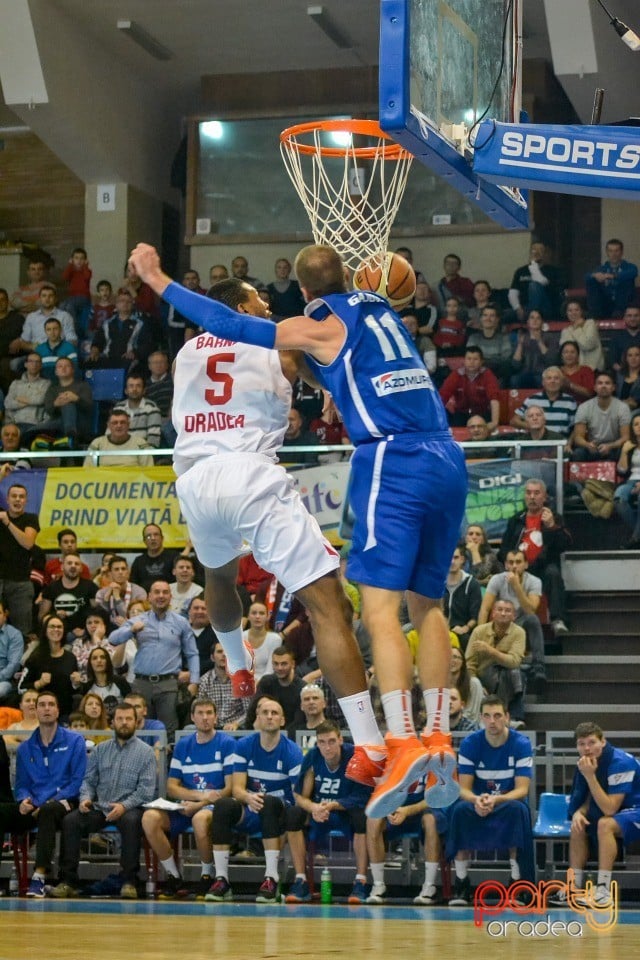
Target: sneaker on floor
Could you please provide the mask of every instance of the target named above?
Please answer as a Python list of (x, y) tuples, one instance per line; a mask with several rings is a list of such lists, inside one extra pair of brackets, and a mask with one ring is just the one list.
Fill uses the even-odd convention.
[(568, 903), (567, 894), (565, 889), (559, 889), (552, 893), (547, 899), (547, 904), (558, 907), (568, 907)]
[(52, 889), (52, 897), (59, 899), (65, 899), (79, 896), (79, 890), (68, 882), (60, 882)]
[(311, 895), (308, 882), (300, 878), (296, 878), (288, 893), (285, 898), (285, 903), (302, 903), (311, 901)]
[(432, 905), (438, 902), (437, 890), (436, 886), (425, 883), (420, 892), (413, 900), (414, 904), (419, 905)]
[(375, 787), (378, 780), (384, 775), (387, 756), (386, 746), (379, 744), (375, 745), (355, 745), (353, 754), (346, 767), (346, 777), (365, 786)]
[(256, 903), (269, 904), (279, 903), (278, 883), (274, 878), (266, 876), (264, 879), (258, 891), (256, 898)]
[(256, 691), (254, 668), (255, 655), (253, 649), (248, 642), (243, 641), (245, 647), (250, 655), (250, 667), (236, 671), (235, 673), (228, 673), (231, 683), (232, 692), (234, 698), (249, 698), (254, 696)]
[(463, 879), (456, 877), (455, 879), (453, 893), (451, 898), (449, 901), (449, 906), (468, 906), (471, 902), (471, 889), (469, 876)]
[(189, 891), (181, 877), (176, 877), (172, 875), (168, 875), (158, 894), (158, 899), (163, 900), (180, 900), (187, 899), (189, 895)]
[(120, 898), (128, 900), (138, 900), (138, 892), (136, 887), (133, 883), (127, 882), (123, 882), (120, 892)]
[(27, 891), (26, 897), (42, 899), (45, 897), (45, 880), (32, 878)]
[(424, 797), (428, 806), (434, 809), (447, 807), (458, 799), (460, 792), (456, 762), (456, 756), (451, 744), (451, 735), (435, 731), (430, 734), (423, 734), (421, 740), (429, 756), (427, 769), (428, 775)]
[(220, 902), (233, 900), (233, 891), (227, 878), (223, 877), (216, 877), (213, 883), (203, 897), (207, 901)]
[(380, 905), (385, 903), (387, 890), (385, 884), (376, 884), (374, 883), (369, 894), (366, 899), (366, 904), (376, 904)]
[(383, 818), (394, 812), (405, 800), (410, 786), (420, 778), (426, 770), (429, 760), (429, 755), (417, 737), (397, 738), (387, 733), (385, 739), (388, 752), (388, 757), (384, 775), (376, 787), (366, 807), (366, 813), (369, 818)]
[(552, 622), (551, 626), (553, 631), (556, 636), (569, 633), (569, 629), (562, 619), (558, 618)]
[(193, 895), (196, 900), (204, 902), (206, 894), (209, 890), (212, 884), (212, 879), (210, 875), (201, 875), (200, 879), (197, 881)]
[(347, 902), (353, 905), (363, 904), (367, 902), (367, 895), (366, 886), (364, 882), (360, 880), (355, 880), (355, 881)]
[(576, 897), (576, 904), (587, 907), (596, 906), (600, 907), (611, 906), (612, 902), (612, 897), (610, 889), (605, 884), (599, 884), (589, 892), (580, 897)]

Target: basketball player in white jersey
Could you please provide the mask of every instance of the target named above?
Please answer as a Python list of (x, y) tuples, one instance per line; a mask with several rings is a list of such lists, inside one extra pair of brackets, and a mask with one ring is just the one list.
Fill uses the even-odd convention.
[[(288, 591), (297, 595), (309, 612), (322, 671), (337, 695), (356, 745), (381, 745), (380, 764), (384, 762), (383, 741), (372, 710), (362, 661), (351, 627), (351, 615), (338, 575), (339, 556), (322, 534), (316, 520), (305, 510), (291, 479), (277, 462), (277, 452), (282, 444), (292, 397), (291, 385), (303, 365), (302, 354), (257, 348), (204, 333), (191, 338), (179, 351), (175, 364), (172, 419), (178, 435), (173, 454), (178, 496), (197, 555), (206, 568), (205, 595), (213, 628), (224, 647), (235, 696), (251, 696), (255, 690), (251, 658), (243, 643), (241, 627), (242, 607), (236, 588), (239, 557), (245, 552), (243, 541), (248, 542), (259, 565), (275, 575)], [(252, 286), (233, 277), (213, 285), (208, 295), (235, 310), (252, 316), (269, 317), (269, 309)], [(368, 750), (368, 763), (358, 750), (351, 771), (357, 779), (359, 758), (369, 767), (373, 758)]]

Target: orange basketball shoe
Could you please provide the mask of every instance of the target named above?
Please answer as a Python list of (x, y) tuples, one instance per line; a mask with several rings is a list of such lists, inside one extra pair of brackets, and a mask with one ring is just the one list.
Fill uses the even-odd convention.
[(254, 696), (256, 691), (254, 672), (254, 663), (255, 655), (253, 649), (245, 640), (244, 643), (245, 647), (250, 654), (251, 660), (251, 665), (249, 669), (243, 669), (239, 670), (234, 673), (228, 673), (230, 678), (232, 691), (234, 698), (249, 698)]
[(383, 776), (387, 759), (387, 747), (381, 744), (373, 745), (355, 745), (353, 754), (346, 767), (346, 777), (367, 787), (375, 787), (379, 779)]
[(367, 817), (376, 819), (386, 817), (404, 803), (411, 784), (418, 780), (426, 771), (429, 760), (429, 755), (417, 737), (395, 738), (387, 732), (385, 739), (388, 752), (388, 757), (384, 775), (376, 787), (366, 807)]
[(421, 741), (429, 755), (429, 759), (427, 768), (428, 774), (425, 792), (425, 801), (433, 809), (446, 807), (458, 799), (460, 792), (458, 780), (456, 756), (452, 746), (451, 735), (437, 730), (428, 735), (422, 734)]

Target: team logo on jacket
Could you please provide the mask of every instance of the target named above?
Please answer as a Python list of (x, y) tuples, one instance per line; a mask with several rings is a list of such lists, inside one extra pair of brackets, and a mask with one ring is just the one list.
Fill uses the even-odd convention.
[(419, 389), (433, 389), (432, 381), (424, 368), (413, 368), (404, 370), (390, 371), (370, 379), (377, 395), (381, 397), (391, 394)]

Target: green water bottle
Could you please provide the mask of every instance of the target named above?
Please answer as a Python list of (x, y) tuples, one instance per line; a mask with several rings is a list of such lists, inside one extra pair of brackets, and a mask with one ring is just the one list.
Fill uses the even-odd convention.
[(332, 880), (331, 873), (328, 867), (325, 867), (322, 871), (321, 875), (320, 890), (320, 899), (322, 904), (332, 904)]

